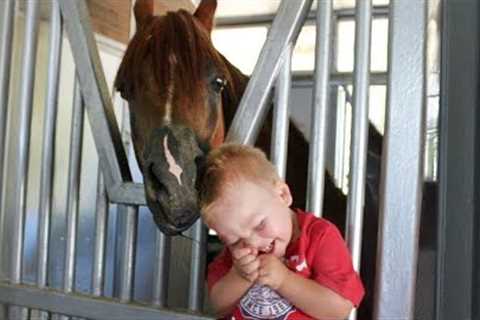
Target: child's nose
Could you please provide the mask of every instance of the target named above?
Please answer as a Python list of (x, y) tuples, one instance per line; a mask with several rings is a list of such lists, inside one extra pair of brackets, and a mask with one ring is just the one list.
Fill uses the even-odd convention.
[(248, 247), (249, 246), (254, 248), (257, 249), (261, 246), (262, 242), (261, 238), (256, 235), (251, 235), (248, 239), (244, 240)]

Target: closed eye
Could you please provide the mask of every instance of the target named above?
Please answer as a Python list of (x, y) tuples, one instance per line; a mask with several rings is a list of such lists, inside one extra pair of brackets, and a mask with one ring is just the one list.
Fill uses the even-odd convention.
[(225, 245), (228, 247), (235, 246), (239, 244), (241, 240), (239, 238), (239, 240), (228, 242), (230, 243), (226, 242), (225, 241)]
[(255, 227), (255, 231), (262, 231), (265, 227), (265, 220), (263, 220)]

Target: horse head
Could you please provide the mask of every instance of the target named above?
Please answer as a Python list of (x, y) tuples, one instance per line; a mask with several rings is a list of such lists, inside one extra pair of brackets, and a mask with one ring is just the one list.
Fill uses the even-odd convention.
[(152, 212), (156, 223), (163, 232), (170, 235), (178, 234), (192, 225), (199, 216), (196, 185), (199, 171), (205, 154), (211, 148), (223, 143), (226, 123), (233, 118), (233, 106), (237, 104), (234, 84), (241, 84), (241, 75), (214, 49), (210, 38), (216, 6), (216, 0), (203, 0), (193, 15), (184, 10), (169, 12), (163, 16), (155, 16), (153, 12), (153, 0), (137, 0), (134, 9), (137, 29), (128, 46), (115, 80), (115, 87), (129, 103), (130, 117), (135, 154), (144, 178), (145, 192), (148, 206)]

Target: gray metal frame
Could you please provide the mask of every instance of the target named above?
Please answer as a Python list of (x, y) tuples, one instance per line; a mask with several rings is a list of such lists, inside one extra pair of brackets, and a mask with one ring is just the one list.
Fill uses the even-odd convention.
[(131, 181), (131, 176), (126, 155), (122, 145), (120, 133), (115, 117), (112, 103), (102, 68), (91, 25), (87, 7), (85, 1), (69, 0), (59, 1), (64, 20), (64, 24), (68, 35), (76, 63), (83, 67), (78, 69), (78, 77), (92, 129), (94, 135), (108, 193), (111, 199), (113, 190), (125, 181)]
[(54, 158), (55, 140), (55, 133), (57, 113), (58, 92), (61, 60), (63, 27), (60, 9), (57, 2), (52, 3), (51, 18), (48, 79), (48, 84), (46, 102), (46, 108), (44, 120), (45, 124), (43, 139), (42, 158), (42, 168), (40, 196), (38, 241), (39, 245), (37, 261), (37, 284), (40, 288), (47, 285), (49, 238), (53, 191)]
[[(235, 27), (263, 25), (270, 25), (275, 18), (275, 14), (264, 14), (266, 15), (245, 16), (231, 16), (224, 18), (218, 18), (216, 21), (216, 27)], [(337, 19), (351, 19), (355, 18), (356, 14), (356, 10), (353, 8), (342, 8), (340, 9), (334, 9), (334, 14)], [(388, 5), (380, 5), (372, 8), (372, 15), (376, 17), (388, 17), (389, 13), (389, 9)], [(305, 21), (306, 24), (315, 23), (317, 15), (317, 10), (311, 10), (308, 14)]]
[(163, 309), (157, 309), (139, 304), (132, 303), (124, 304), (113, 301), (73, 293), (65, 294), (56, 290), (48, 289), (40, 289), (35, 287), (23, 285), (11, 285), (0, 282), (0, 301), (8, 304), (32, 307), (37, 309), (48, 310), (55, 313), (99, 320), (137, 319), (147, 320), (170, 319), (174, 320), (179, 319), (191, 320), (211, 319), (211, 318), (188, 312), (184, 310), (175, 311)]
[(480, 29), (480, 3), (476, 0), (443, 0), (442, 24), (441, 101), (439, 156), (439, 204), (438, 238), (435, 309), (434, 320), (459, 319), (480, 319), (480, 245), (480, 221), (479, 217), (480, 195), (480, 174), (479, 170), (480, 152), (479, 144), (480, 130), (480, 114), (479, 110), (480, 96), (480, 40), (478, 36)]
[(318, 1), (317, 14), (317, 28), (315, 50), (315, 80), (312, 103), (312, 110), (311, 131), (309, 159), (309, 171), (307, 185), (307, 209), (318, 216), (321, 216), (323, 206), (324, 184), (327, 137), (327, 120), (329, 116), (329, 82), (331, 62), (331, 41), (333, 0)]
[[(60, 8), (57, 2), (53, 2), (51, 10), (50, 41), (48, 69), (48, 80), (46, 99), (45, 103), (46, 107), (44, 119), (45, 124), (44, 129), (42, 148), (42, 166), (39, 210), (38, 241), (37, 269), (36, 282), (39, 288), (47, 287), (49, 251), (49, 240), (51, 229), (51, 221), (53, 194), (54, 162), (55, 138), (58, 102), (58, 93), (61, 61), (63, 29)], [(39, 313), (40, 319), (48, 319), (48, 313)]]
[[(117, 239), (115, 245), (115, 258), (114, 275), (115, 279), (113, 296), (118, 298), (123, 302), (129, 302), (133, 300), (134, 295), (136, 255), (139, 213), (138, 206), (125, 204), (117, 205)], [(127, 104), (123, 102), (122, 106), (121, 129), (122, 145), (126, 153), (130, 151), (129, 146), (131, 143), (131, 131)], [(112, 97), (116, 97), (113, 93)], [(162, 260), (160, 263), (164, 263)]]
[(426, 1), (411, 1), (391, 0), (390, 23), (388, 105), (386, 120), (386, 131), (384, 140), (382, 174), (380, 192), (379, 248), (378, 248), (374, 319), (396, 318), (401, 319), (413, 319), (416, 275), (417, 271), (418, 239), (422, 191), (425, 84), (425, 67)]
[(65, 259), (65, 266), (63, 282), (63, 289), (65, 293), (69, 293), (74, 290), (75, 274), (75, 265), (77, 237), (79, 206), (80, 182), (81, 158), (83, 138), (84, 118), (84, 105), (80, 87), (78, 81), (75, 79), (74, 90), (74, 99), (72, 117), (69, 163), (69, 169), (67, 199), (67, 222), (66, 226), (67, 230), (66, 238)]
[(313, 0), (299, 0), (297, 1), (282, 1), (274, 20), (264, 46), (258, 59), (254, 70), (240, 103), (226, 138), (227, 141), (248, 144), (253, 144), (257, 137), (261, 125), (267, 113), (267, 109), (266, 102), (273, 84), (274, 79), (278, 72), (280, 67), (280, 59), (288, 45), (295, 42), (300, 31), (301, 24), (305, 20)]
[[(345, 237), (352, 254), (352, 260), (355, 270), (360, 271), (362, 236), (364, 207), (365, 199), (365, 190), (368, 144), (369, 116), (368, 118), (369, 102), (369, 91), (370, 59), (372, 16), (372, 0), (364, 0), (357, 2), (356, 28), (355, 41), (355, 68), (354, 72), (355, 76), (352, 107), (353, 119), (351, 145), (349, 191), (347, 206), (347, 220), (346, 233)], [(356, 310), (354, 310), (349, 317), (350, 320), (356, 319)]]
[(13, 283), (20, 283), (21, 279), (22, 256), (24, 241), (24, 226), (26, 199), (26, 192), (28, 172), (29, 151), (30, 139), (30, 130), (32, 115), (33, 87), (34, 83), (35, 71), (36, 53), (38, 38), (39, 6), (37, 2), (28, 2), (27, 7), (25, 31), (25, 45), (23, 53), (22, 62), (23, 67), (21, 81), (22, 85), (20, 95), (20, 106), (21, 112), (17, 145), (17, 153), (18, 157), (17, 170), (14, 183), (15, 189), (15, 197), (14, 208), (10, 214), (12, 217), (11, 243), (9, 279)]
[[(20, 113), (18, 125), (19, 129), (15, 142), (16, 147), (15, 151), (18, 161), (15, 167), (15, 173), (12, 185), (14, 195), (12, 203), (5, 203), (5, 208), (4, 224), (10, 228), (4, 228), (5, 234), (3, 235), (5, 242), (9, 244), (7, 254), (9, 258), (8, 263), (7, 276), (11, 284), (18, 284), (22, 282), (22, 274), (26, 207), (30, 143), (31, 126), (33, 103), (33, 92), (35, 73), (36, 54), (38, 39), (39, 7), (39, 2), (27, 2), (26, 10), (25, 29), (25, 44), (22, 54), (22, 63), (20, 97), (19, 105)], [(14, 306), (10, 306), (8, 310), (8, 317), (12, 319), (25, 319), (28, 315), (28, 310)]]
[[(26, 45), (23, 57), (20, 130), (17, 141), (18, 164), (13, 188), (16, 197), (5, 220), (9, 227), (5, 239), (10, 238), (8, 284), (0, 282), (0, 301), (12, 305), (33, 307), (55, 313), (95, 319), (139, 318), (198, 319), (202, 317), (132, 304), (138, 216), (138, 205), (145, 205), (143, 185), (133, 183), (121, 134), (116, 121), (91, 26), (85, 0), (61, 0), (59, 4), (78, 70), (78, 81), (72, 134), (67, 225), (68, 229), (63, 292), (44, 288), (46, 273), (45, 269), (48, 246), (50, 180), (52, 173), (48, 164), (52, 150), (45, 149), (43, 164), (46, 169), (43, 179), (42, 222), (39, 242), (43, 248), (38, 282), (39, 288), (21, 285), (23, 238), (31, 113), (38, 16), (38, 1), (28, 2), (26, 13)], [(390, 35), (389, 108), (384, 149), (384, 164), (382, 175), (381, 221), (375, 308), (375, 318), (412, 318), (418, 244), (419, 206), (421, 194), (424, 85), (425, 43), (425, 0), (414, 1), (391, 0)], [(268, 110), (266, 103), (275, 80), (279, 74), (275, 135), (273, 153), (282, 176), (285, 170), (286, 137), (288, 130), (288, 92), (291, 85), (290, 57), (292, 48), (303, 24), (308, 17), (313, 0), (285, 1), (281, 4), (227, 137), (227, 141), (253, 144)], [(80, 163), (83, 116), (82, 95), (87, 109), (103, 173), (98, 178), (98, 199), (93, 280), (93, 295), (102, 295), (104, 283), (106, 224), (108, 217), (108, 201), (119, 204), (118, 232), (120, 237), (117, 247), (114, 296), (120, 299), (120, 303), (73, 293)], [(316, 15), (317, 29), (315, 85), (312, 122), (312, 146), (309, 159), (308, 208), (319, 216), (322, 210), (330, 84), (334, 81), (351, 81), (351, 74), (330, 74), (332, 50), (331, 43), (333, 0), (319, 1)], [(358, 269), (362, 211), (364, 194), (366, 141), (368, 106), (370, 29), (372, 9), (370, 1), (362, 1), (359, 5), (357, 24), (357, 50), (354, 84), (355, 123), (353, 127), (352, 178), (352, 196), (349, 201), (349, 224), (347, 236), (354, 258), (354, 265)], [(192, 229), (192, 253), (188, 308), (199, 312), (203, 304), (206, 233), (200, 220)], [(54, 103), (58, 84), (58, 69), (52, 68), (49, 73), (48, 105), (52, 113), (45, 131), (45, 144), (52, 138), (55, 115)], [(155, 280), (154, 305), (165, 306), (168, 267), (160, 263), (155, 266), (157, 272)], [(52, 61), (59, 61), (59, 42), (62, 37), (61, 18), (54, 5), (51, 43)], [(159, 258), (168, 255), (170, 240), (157, 234), (157, 253)], [(372, 76), (370, 84), (385, 80), (385, 73)], [(5, 30), (12, 28), (7, 9)], [(25, 308), (11, 308), (25, 316)], [(10, 56), (0, 66), (4, 71)], [(2, 111), (0, 115), (1, 125), (6, 113)], [(400, 243), (394, 236), (401, 232)], [(1, 50), (7, 50), (8, 38)], [(2, 90), (8, 81), (2, 78)], [(352, 12), (344, 12), (345, 16), (351, 16)]]
[(287, 164), (287, 156), (289, 125), (290, 114), (289, 111), (291, 83), (291, 62), (293, 51), (293, 45), (288, 45), (281, 59), (281, 69), (278, 78), (275, 93), (275, 101), (273, 113), (272, 141), (271, 146), (270, 159), (276, 166), (279, 176), (285, 180)]
[(95, 237), (94, 250), (93, 265), (91, 285), (92, 289), (92, 294), (96, 296), (101, 296), (104, 294), (105, 282), (106, 252), (106, 247), (108, 227), (109, 208), (108, 204), (108, 200), (102, 174), (99, 170), (97, 180), (96, 216), (95, 223)]
[(188, 306), (190, 310), (199, 312), (203, 310), (204, 295), (205, 289), (206, 254), (207, 248), (207, 229), (200, 218), (191, 229), (192, 239), (192, 251), (190, 265), (191, 265), (190, 272), (190, 281), (189, 285), (190, 287), (188, 301)]
[[(9, 88), (10, 84), (10, 69), (12, 57), (13, 22), (14, 14), (14, 0), (7, 0), (4, 4), (1, 29), (2, 33), (0, 37), (1, 41), (0, 46), (0, 230), (3, 230), (5, 210), (4, 183), (4, 165), (7, 161), (6, 156), (6, 131), (8, 115)], [(2, 276), (2, 271), (0, 266), (0, 279)], [(0, 245), (0, 257), (2, 249)]]

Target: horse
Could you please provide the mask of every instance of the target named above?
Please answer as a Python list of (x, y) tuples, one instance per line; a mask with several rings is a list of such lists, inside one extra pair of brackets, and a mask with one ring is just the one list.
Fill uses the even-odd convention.
[[(163, 16), (154, 16), (153, 0), (137, 0), (134, 7), (134, 13), (137, 29), (127, 48), (116, 77), (114, 85), (129, 105), (131, 129), (136, 159), (143, 174), (147, 204), (159, 229), (167, 235), (178, 235), (191, 226), (199, 217), (197, 182), (205, 156), (211, 150), (224, 142), (225, 135), (231, 124), (242, 95), (248, 82), (248, 77), (243, 74), (215, 49), (211, 41), (211, 36), (217, 2), (213, 0), (202, 0), (193, 14), (183, 10), (168, 13)], [(370, 315), (375, 259), (378, 212), (378, 185), (382, 144), (382, 135), (370, 123), (363, 251), (362, 264), (362, 275), (367, 289), (365, 313)], [(293, 193), (295, 207), (305, 208), (305, 201), (308, 164), (308, 143), (298, 128), (291, 122), (288, 143), (288, 158), (286, 180)], [(324, 194), (324, 217), (333, 222), (341, 231), (345, 229), (346, 196), (336, 187), (332, 178), (326, 172)], [(267, 152), (270, 148), (272, 117), (271, 110), (256, 140), (256, 146)]]

